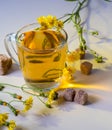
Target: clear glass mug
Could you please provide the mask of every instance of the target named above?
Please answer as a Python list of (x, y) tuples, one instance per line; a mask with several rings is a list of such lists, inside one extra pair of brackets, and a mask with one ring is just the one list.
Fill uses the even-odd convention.
[[(10, 56), (16, 63), (20, 65), (20, 68), (22, 72), (24, 78), (27, 85), (31, 87), (38, 88), (46, 88), (53, 87), (57, 85), (56, 79), (61, 77), (62, 76), (62, 72), (65, 66), (67, 51), (68, 50), (67, 39), (68, 39), (66, 31), (63, 29), (62, 28), (58, 34), (56, 31), (57, 30), (40, 31), (39, 33), (38, 29), (39, 25), (37, 23), (33, 23), (25, 26), (15, 33), (13, 33), (6, 35), (5, 40), (5, 46), (7, 51)], [(17, 55), (15, 58), (15, 54)]]

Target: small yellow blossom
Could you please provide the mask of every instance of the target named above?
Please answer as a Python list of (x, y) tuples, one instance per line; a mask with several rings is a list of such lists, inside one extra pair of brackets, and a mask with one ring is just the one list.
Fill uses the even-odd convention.
[(60, 19), (59, 21), (58, 21), (56, 26), (58, 30), (62, 28), (63, 28), (64, 24)]
[(72, 51), (74, 52), (69, 52), (67, 55), (67, 62), (74, 62), (80, 59), (80, 54), (76, 51)]
[(29, 110), (32, 106), (33, 104), (33, 99), (31, 95), (28, 99), (23, 102), (25, 106), (23, 110), (25, 112)]
[(76, 51), (72, 51), (74, 52), (69, 52), (67, 55), (66, 64), (67, 66), (66, 67), (69, 72), (74, 73), (75, 73), (76, 69), (75, 66), (76, 60), (77, 62), (80, 58), (80, 54)]
[(9, 130), (14, 130), (16, 126), (16, 124), (14, 120), (12, 120), (9, 122), (8, 129)]
[(8, 118), (8, 113), (0, 113), (0, 126), (4, 124), (5, 124), (5, 123)]
[(66, 68), (69, 72), (70, 73), (72, 74), (76, 72), (76, 69), (74, 64), (69, 64)]
[(7, 103), (5, 102), (3, 102), (3, 106), (7, 106)]
[(46, 16), (39, 16), (41, 17), (37, 18), (37, 22), (41, 25), (40, 29), (46, 29), (57, 28), (57, 30), (61, 29), (63, 26), (64, 25), (62, 21), (57, 19), (56, 16), (48, 15), (49, 16), (44, 17)]
[(73, 75), (72, 71), (66, 68), (63, 69), (63, 74), (61, 78), (57, 79), (56, 82), (59, 82), (59, 85), (56, 89), (56, 91), (59, 89), (57, 88), (67, 83), (70, 83), (74, 81)]
[(40, 25), (41, 25), (41, 29), (46, 29), (50, 28), (46, 18), (45, 16), (42, 16), (37, 19), (37, 20)]
[(16, 98), (20, 100), (22, 99), (22, 96), (21, 95), (17, 95)]
[(53, 26), (55, 26), (56, 20), (57, 22), (56, 16), (48, 15), (46, 18), (48, 23)]
[(49, 94), (47, 104), (51, 104), (54, 98), (55, 93), (55, 89), (52, 89)]
[(60, 82), (71, 82), (69, 81), (73, 80), (73, 75), (71, 71), (70, 71), (66, 68), (63, 69), (63, 74), (61, 79), (62, 81)]

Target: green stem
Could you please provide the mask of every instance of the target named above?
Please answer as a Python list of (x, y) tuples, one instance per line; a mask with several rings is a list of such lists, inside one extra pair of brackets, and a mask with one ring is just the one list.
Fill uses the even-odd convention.
[(17, 109), (13, 107), (10, 103), (6, 102), (7, 101), (0, 100), (0, 105), (4, 105), (4, 104), (10, 108), (10, 109), (14, 114), (16, 117), (18, 114), (18, 113)]
[(70, 0), (66, 0), (68, 1), (75, 2), (75, 5), (77, 1), (77, 6), (74, 7), (72, 11), (72, 13), (67, 15), (67, 14), (62, 17), (62, 18), (66, 18), (66, 17), (68, 18), (64, 20), (64, 24), (65, 23), (69, 21), (72, 21), (74, 25), (74, 27), (75, 27), (78, 34), (79, 40), (79, 46), (80, 50), (85, 51), (88, 49), (89, 50), (91, 54), (93, 54), (96, 61), (101, 63), (102, 61), (103, 63), (103, 59), (101, 55), (100, 57), (99, 54), (95, 51), (91, 49), (87, 46), (86, 41), (83, 35), (84, 33), (84, 29), (82, 25), (81, 19), (80, 12), (84, 7), (88, 5), (89, 0), (83, 0), (82, 2), (79, 0), (72, 0), (74, 1)]
[(25, 102), (21, 100), (12, 100), (8, 103), (11, 104), (13, 102)]
[(8, 106), (10, 109), (14, 114), (16, 117), (18, 114), (17, 108), (16, 110), (10, 103), (9, 104), (8, 102)]
[(0, 83), (0, 86), (9, 86), (18, 88), (22, 88), (19, 86), (18, 86), (6, 83)]
[(102, 63), (103, 61), (103, 57), (98, 54), (98, 53), (87, 46), (87, 48), (94, 57), (97, 63)]
[[(41, 89), (36, 90), (38, 89), (35, 90), (38, 92), (38, 95), (27, 91), (24, 89), (28, 89), (25, 87), (24, 88), (24, 84), (21, 88), (24, 92), (36, 97), (43, 103), (46, 107), (51, 108), (51, 106), (47, 104), (45, 104), (47, 103), (43, 101), (40, 97), (40, 96), (45, 98), (48, 97), (46, 93), (45, 95), (45, 92), (41, 91), (43, 90)], [(31, 90), (33, 90), (32, 88)], [(35, 91), (34, 90), (34, 92), (35, 92)]]

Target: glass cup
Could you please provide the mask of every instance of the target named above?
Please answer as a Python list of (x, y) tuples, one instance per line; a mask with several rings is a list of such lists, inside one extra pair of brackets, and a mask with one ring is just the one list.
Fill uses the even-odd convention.
[[(11, 33), (7, 35), (6, 36), (4, 42), (5, 40), (5, 46), (8, 53), (13, 60), (18, 64), (19, 64), (21, 70), (24, 78), (27, 85), (28, 86), (32, 88), (50, 88), (56, 86), (57, 86), (58, 82), (55, 81), (62, 76), (62, 73), (65, 66), (67, 52), (68, 48), (67, 41), (67, 34), (65, 30), (64, 29), (58, 30), (52, 29), (42, 30), (38, 30), (39, 26), (37, 23), (33, 23), (25, 26), (15, 33)], [(15, 54), (17, 55), (15, 58)]]

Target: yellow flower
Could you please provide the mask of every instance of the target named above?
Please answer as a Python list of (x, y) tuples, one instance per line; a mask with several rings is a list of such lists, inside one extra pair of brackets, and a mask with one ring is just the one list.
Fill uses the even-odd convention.
[(55, 89), (52, 89), (49, 94), (47, 104), (51, 104), (54, 99), (55, 93)]
[(56, 26), (58, 30), (62, 28), (63, 28), (64, 24), (60, 19), (59, 22), (58, 20), (56, 24), (58, 24)]
[(76, 61), (80, 59), (80, 54), (76, 51), (72, 51), (74, 52), (69, 52), (67, 55), (66, 63), (67, 67), (66, 65), (67, 70), (71, 72), (71, 73), (75, 73), (76, 70), (75, 65)]
[(72, 74), (76, 72), (76, 69), (74, 64), (69, 64), (69, 66), (68, 64), (66, 68), (69, 72), (70, 73)]
[(3, 113), (1, 114), (0, 115), (0, 126), (5, 124), (5, 123), (8, 118), (8, 113)]
[(72, 51), (74, 52), (69, 52), (67, 55), (67, 62), (74, 62), (80, 59), (80, 54), (76, 51)]
[(41, 17), (37, 18), (37, 22), (41, 25), (40, 29), (46, 29), (57, 28), (57, 30), (61, 29), (63, 26), (64, 25), (62, 21), (57, 19), (56, 16), (48, 15), (49, 16), (44, 17), (46, 16), (39, 16)]
[(11, 120), (9, 123), (8, 128), (8, 130), (15, 130), (13, 129), (17, 126), (16, 125), (15, 121)]
[(52, 26), (51, 27), (55, 25), (56, 21), (57, 21), (56, 16), (48, 15), (46, 18), (48, 23)]
[(23, 102), (25, 106), (23, 110), (25, 112), (29, 110), (32, 106), (33, 104), (33, 99), (31, 95), (28, 99)]
[(48, 24), (47, 20), (45, 16), (42, 16), (37, 19), (37, 20), (40, 25), (41, 25), (41, 29), (48, 29), (49, 27), (49, 22)]
[(37, 18), (38, 23), (42, 24), (43, 23), (44, 23), (46, 19), (45, 20), (45, 16), (40, 16), (42, 17)]
[(62, 82), (67, 81), (68, 81), (68, 82), (72, 80), (73, 78), (72, 72), (70, 71), (66, 68), (63, 69)]

